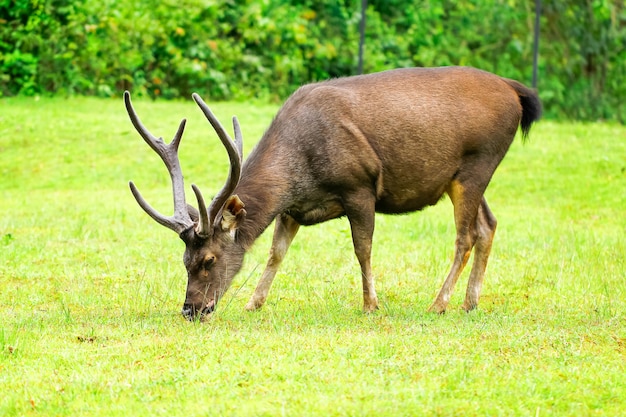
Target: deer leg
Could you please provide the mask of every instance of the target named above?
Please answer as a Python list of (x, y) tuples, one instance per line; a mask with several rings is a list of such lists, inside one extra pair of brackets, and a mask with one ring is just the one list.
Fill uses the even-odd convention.
[(465, 300), (463, 304), (463, 310), (469, 311), (477, 307), (482, 287), (485, 272), (494, 237), (497, 224), (497, 220), (490, 210), (484, 197), (479, 207), (475, 223), (475, 229), (477, 237), (474, 247), (474, 260), (468, 283), (467, 291)]
[(451, 269), (442, 286), (435, 300), (428, 311), (438, 313), (444, 313), (448, 304), (455, 285), (467, 262), (477, 237), (475, 229), (475, 223), (478, 210), (482, 195), (475, 192), (467, 188), (457, 180), (454, 180), (447, 191), (452, 201), (454, 208), (454, 215), (457, 234), (455, 244), (455, 253), (453, 263)]
[(269, 258), (261, 278), (252, 296), (244, 308), (249, 311), (253, 311), (261, 307), (265, 302), (270, 288), (277, 271), (284, 258), (287, 251), (300, 226), (292, 217), (285, 214), (282, 214), (276, 217), (274, 234)]
[(349, 199), (345, 199), (344, 204), (345, 211), (350, 223), (354, 248), (358, 260), (361, 268), (363, 291), (363, 311), (369, 313), (378, 309), (378, 299), (375, 289), (371, 266), (371, 257), (372, 243), (375, 221), (375, 200), (372, 194), (368, 191), (366, 196), (365, 193), (354, 195)]

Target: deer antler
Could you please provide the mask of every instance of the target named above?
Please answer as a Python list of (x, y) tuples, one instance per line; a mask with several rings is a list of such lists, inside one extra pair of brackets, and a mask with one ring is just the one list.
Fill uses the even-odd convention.
[(208, 209), (202, 209), (205, 207), (204, 200), (200, 191), (194, 184), (192, 187), (198, 201), (200, 215), (200, 219), (196, 232), (201, 236), (208, 237), (212, 231), (212, 226), (219, 211), (230, 196), (239, 182), (241, 172), (243, 140), (239, 123), (236, 117), (233, 117), (233, 124), (235, 140), (233, 141), (206, 104), (198, 94), (191, 95), (213, 127), (228, 153), (230, 161), (230, 169), (228, 178), (224, 186), (213, 199)]
[(144, 126), (139, 119), (132, 105), (129, 92), (125, 90), (124, 99), (126, 108), (132, 123), (145, 142), (158, 154), (167, 167), (171, 179), (173, 192), (174, 206), (174, 215), (169, 217), (163, 215), (159, 213), (145, 201), (132, 181), (129, 182), (130, 189), (137, 202), (145, 212), (157, 222), (179, 234), (186, 230), (194, 224), (188, 212), (185, 198), (183, 177), (178, 156), (178, 149), (183, 133), (186, 121), (185, 119), (182, 120), (174, 137), (170, 144), (165, 144), (162, 138), (157, 138), (150, 133)]
[[(174, 215), (170, 217), (165, 216), (159, 213), (145, 201), (132, 181), (128, 183), (132, 193), (138, 203), (146, 213), (156, 221), (179, 234), (193, 226), (194, 223), (188, 212), (185, 198), (183, 177), (178, 156), (178, 149), (185, 126), (186, 120), (182, 120), (176, 133), (170, 144), (165, 144), (161, 138), (156, 138), (142, 124), (132, 106), (130, 98), (130, 93), (126, 90), (124, 97), (126, 108), (132, 123), (144, 140), (160, 157), (166, 166), (171, 178), (174, 202)], [(206, 104), (195, 92), (192, 96), (215, 130), (226, 149), (230, 160), (230, 170), (227, 182), (207, 208), (203, 197), (198, 187), (192, 184), (192, 188), (197, 198), (200, 219), (195, 230), (200, 237), (209, 237), (212, 232), (212, 225), (218, 213), (239, 182), (241, 171), (243, 141), (240, 127), (237, 118), (233, 117), (235, 140), (233, 141)]]

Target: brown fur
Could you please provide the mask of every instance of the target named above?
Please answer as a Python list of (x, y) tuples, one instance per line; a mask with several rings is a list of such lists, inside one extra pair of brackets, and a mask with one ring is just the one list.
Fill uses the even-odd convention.
[[(206, 311), (207, 299), (212, 307), (230, 284), (241, 264), (243, 254), (275, 218), (276, 228), (268, 265), (247, 308), (258, 309), (265, 300), (276, 271), (300, 225), (310, 225), (346, 215), (350, 221), (355, 252), (361, 266), (363, 282), (364, 311), (372, 311), (378, 306), (370, 260), (375, 213), (405, 213), (436, 204), (447, 192), (453, 203), (457, 235), (453, 266), (431, 310), (440, 313), (445, 311), (453, 288), (473, 248), (476, 254), (464, 307), (467, 311), (476, 307), (497, 222), (482, 196), (495, 170), (507, 151), (520, 124), (524, 138), (541, 113), (541, 104), (535, 92), (519, 83), (479, 70), (463, 67), (399, 69), (367, 75), (335, 79), (301, 87), (287, 100), (258, 144), (243, 165), (240, 180), (233, 193), (245, 207), (244, 213), (231, 213), (232, 205), (225, 204), (221, 215), (228, 217), (228, 229), (237, 228), (233, 239), (229, 239), (218, 225), (212, 238), (201, 242), (191, 234), (180, 234), (187, 245), (186, 263), (193, 291), (187, 293), (186, 308), (194, 313)], [(193, 251), (212, 254), (216, 258), (206, 279), (194, 280)]]

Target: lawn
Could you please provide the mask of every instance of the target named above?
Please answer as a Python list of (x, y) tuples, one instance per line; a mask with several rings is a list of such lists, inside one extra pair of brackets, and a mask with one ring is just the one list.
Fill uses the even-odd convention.
[[(0, 102), (0, 416), (190, 416), (402, 416), (623, 415), (626, 408), (626, 127), (612, 124), (588, 124), (542, 121), (533, 127), (527, 144), (516, 140), (493, 179), (486, 196), (499, 223), (479, 309), (469, 314), (460, 310), (468, 274), (463, 274), (446, 315), (426, 313), (451, 264), (454, 236), (452, 210), (448, 199), (417, 214), (377, 217), (373, 262), (382, 309), (372, 315), (361, 314), (361, 287), (358, 264), (353, 253), (347, 219), (340, 219), (299, 231), (262, 310), (251, 313), (243, 310), (264, 266), (271, 238), (269, 230), (258, 240), (217, 312), (205, 323), (186, 322), (180, 314), (187, 280), (182, 262), (183, 243), (171, 231), (155, 223), (137, 205), (126, 185), (131, 178), (150, 202), (164, 213), (171, 213), (171, 191), (165, 168), (132, 128), (120, 100), (1, 98)], [(219, 140), (192, 101), (176, 102), (134, 100), (135, 107), (149, 130), (170, 140), (182, 116), (189, 118), (180, 153), (187, 184), (196, 183), (210, 197), (226, 179), (228, 160)], [(234, 113), (241, 121), (247, 155), (279, 107), (260, 103), (217, 103), (211, 106), (226, 126)]]

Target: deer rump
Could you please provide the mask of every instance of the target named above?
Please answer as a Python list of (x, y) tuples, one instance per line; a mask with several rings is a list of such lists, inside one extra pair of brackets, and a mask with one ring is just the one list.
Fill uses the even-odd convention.
[[(303, 86), (287, 100), (241, 169), (239, 182), (230, 185), (229, 195), (211, 222), (216, 234), (227, 231), (243, 254), (270, 223), (276, 218), (275, 233), (268, 263), (255, 292), (246, 307), (250, 310), (262, 307), (275, 273), (300, 225), (311, 225), (345, 215), (349, 218), (355, 251), (361, 267), (365, 311), (374, 311), (378, 305), (370, 261), (375, 212), (396, 214), (418, 210), (437, 203), (445, 193), (452, 199), (457, 233), (453, 265), (430, 311), (441, 313), (446, 310), (453, 288), (473, 248), (475, 255), (463, 308), (469, 311), (477, 306), (487, 262), (497, 223), (483, 196), (490, 179), (509, 148), (520, 124), (524, 138), (541, 112), (541, 105), (536, 93), (518, 82), (468, 67), (398, 69), (366, 75), (335, 79)], [(220, 282), (197, 286), (193, 297), (188, 290), (192, 277), (187, 267), (189, 277), (186, 303), (188, 316), (207, 313), (206, 304), (213, 308), (230, 284), (235, 273), (219, 273)], [(213, 248), (215, 238), (201, 244), (212, 255), (224, 252), (224, 247)], [(187, 252), (191, 241), (193, 237), (187, 236)], [(231, 264), (241, 264), (237, 257)]]

